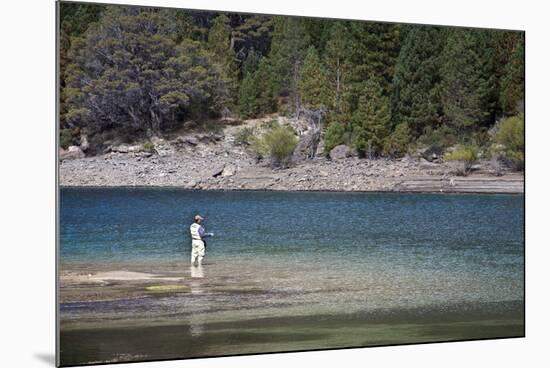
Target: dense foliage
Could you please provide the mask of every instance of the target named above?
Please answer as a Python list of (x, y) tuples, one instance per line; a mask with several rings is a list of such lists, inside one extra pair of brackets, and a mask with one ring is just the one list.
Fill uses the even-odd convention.
[[(151, 136), (182, 127), (185, 121), (192, 119), (200, 123), (227, 116), (253, 118), (276, 112), (289, 115), (304, 109), (322, 112), (326, 151), (339, 144), (347, 144), (364, 157), (390, 156), (398, 157), (406, 153), (411, 145), (436, 143), (446, 148), (459, 143), (475, 144), (488, 142), (488, 133), (500, 119), (522, 113), (524, 96), (524, 36), (519, 32), (435, 27), (275, 16), (250, 15), (102, 5), (63, 3), (61, 7), (61, 127), (65, 129), (63, 143), (72, 142), (75, 128), (92, 135), (119, 129)], [(515, 144), (505, 156), (509, 157), (518, 150)]]

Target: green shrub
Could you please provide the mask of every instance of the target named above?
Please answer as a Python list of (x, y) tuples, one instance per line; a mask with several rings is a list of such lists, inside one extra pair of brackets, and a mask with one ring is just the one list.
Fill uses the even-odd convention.
[(65, 128), (67, 129), (60, 129), (59, 143), (61, 148), (66, 149), (72, 145), (76, 145), (78, 141), (78, 133), (73, 129)]
[(522, 114), (504, 119), (498, 126), (495, 134), (493, 147), (492, 148), (493, 153), (504, 160), (509, 166), (519, 170), (523, 169), (524, 165), (524, 118), (523, 114)]
[(341, 123), (337, 122), (331, 122), (328, 126), (325, 133), (324, 138), (324, 153), (328, 156), (333, 148), (339, 145), (344, 144), (344, 140), (345, 128)]
[(154, 143), (150, 142), (144, 142), (142, 146), (142, 150), (146, 152), (151, 152), (151, 153), (155, 152), (155, 147)]
[(259, 160), (267, 156), (268, 154), (268, 150), (265, 144), (263, 137), (253, 137), (251, 140), (249, 148), (250, 148), (250, 150), (254, 155), (257, 160)]
[(283, 126), (276, 124), (259, 138), (253, 140), (251, 147), (252, 150), (259, 158), (264, 157), (269, 157), (274, 166), (282, 167), (286, 167), (289, 163), (293, 152), (296, 147), (298, 140), (293, 131), (292, 128)]
[(241, 145), (245, 145), (247, 146), (251, 144), (254, 137), (254, 133), (255, 131), (253, 127), (242, 127), (237, 133), (235, 137), (235, 143)]
[(410, 132), (409, 127), (407, 123), (402, 123), (397, 125), (394, 131), (386, 140), (384, 144), (384, 153), (391, 157), (400, 157), (404, 156), (407, 152), (409, 147), (410, 139)]
[(458, 145), (453, 151), (445, 155), (445, 160), (457, 163), (456, 173), (460, 175), (468, 175), (470, 172), (472, 167), (477, 160), (478, 153), (478, 149), (474, 146), (468, 145)]

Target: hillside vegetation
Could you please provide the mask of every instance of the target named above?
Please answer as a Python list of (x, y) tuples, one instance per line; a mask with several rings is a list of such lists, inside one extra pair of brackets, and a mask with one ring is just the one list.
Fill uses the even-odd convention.
[[(498, 157), (516, 169), (523, 169), (524, 39), (524, 33), (518, 32), (304, 18), (86, 4), (62, 3), (61, 8), (61, 77), (60, 144), (64, 148), (85, 143), (87, 156), (102, 153), (108, 141), (132, 142), (146, 140), (198, 125), (206, 127), (274, 114), (307, 117), (316, 128), (311, 139), (324, 139), (324, 151), (328, 154), (337, 145), (346, 145), (361, 158), (400, 157), (419, 146), (438, 146), (451, 152), (448, 157), (472, 159), (471, 154)], [(282, 128), (265, 138), (286, 146), (269, 148), (277, 161), (286, 166), (289, 149), (300, 145)]]

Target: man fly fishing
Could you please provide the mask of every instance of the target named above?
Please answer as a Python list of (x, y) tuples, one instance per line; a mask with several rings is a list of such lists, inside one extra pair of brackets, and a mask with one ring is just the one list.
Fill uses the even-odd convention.
[(190, 230), (192, 242), (191, 259), (191, 265), (195, 265), (195, 262), (198, 262), (199, 267), (200, 266), (205, 255), (205, 251), (206, 245), (204, 238), (214, 236), (214, 233), (207, 233), (202, 225), (204, 218), (197, 214), (194, 218), (194, 223), (190, 226)]

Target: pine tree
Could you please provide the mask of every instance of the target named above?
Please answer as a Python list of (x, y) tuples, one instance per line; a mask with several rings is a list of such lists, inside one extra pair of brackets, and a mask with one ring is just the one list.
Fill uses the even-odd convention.
[(504, 113), (511, 113), (508, 109), (504, 107), (502, 97), (507, 66), (511, 59), (517, 44), (519, 42), (523, 39), (521, 32), (511, 31), (494, 31), (493, 41), (494, 43), (494, 64), (495, 66), (494, 71), (496, 80), (497, 88), (498, 104), (497, 109), (498, 117)]
[(269, 56), (273, 76), (272, 83), (277, 95), (285, 96), (289, 96), (294, 107), (297, 108), (299, 104), (299, 96), (297, 92), (297, 83), (299, 79), (301, 68), (309, 40), (303, 19), (291, 17), (274, 17), (274, 28), (271, 49)]
[(345, 22), (339, 21), (335, 21), (330, 31), (330, 37), (326, 45), (324, 58), (327, 69), (327, 77), (331, 86), (331, 90), (329, 96), (332, 100), (331, 107), (336, 114), (340, 114), (342, 111), (342, 96), (344, 92), (345, 85), (344, 81), (347, 75), (348, 67), (347, 58), (348, 46)]
[(71, 70), (75, 69), (73, 55), (69, 51), (74, 42), (76, 47), (83, 43), (85, 33), (90, 26), (98, 21), (102, 13), (107, 9), (105, 5), (79, 3), (60, 3), (60, 34), (59, 63), (60, 71), (59, 75), (60, 81), (60, 124), (64, 129), (70, 125), (65, 118), (67, 112), (70, 107), (67, 103), (67, 99), (75, 97), (80, 91), (67, 87), (66, 77), (70, 78)]
[(440, 56), (444, 43), (444, 33), (440, 28), (425, 26), (427, 27), (414, 27), (409, 30), (400, 51), (396, 67), (396, 71), (393, 83), (393, 120), (407, 123), (416, 137), (420, 136), (426, 127), (434, 127), (438, 122), (442, 114), (442, 110), (439, 92), (439, 87), (441, 79), (439, 74)]
[(500, 103), (504, 112), (509, 115), (512, 115), (523, 111), (517, 106), (524, 102), (524, 72), (525, 68), (524, 61), (524, 42), (523, 37), (516, 43), (510, 59), (505, 68), (504, 75), (501, 82)]
[(319, 58), (317, 51), (314, 46), (310, 46), (305, 57), (298, 84), (298, 91), (303, 105), (312, 109), (320, 109), (328, 107), (328, 93), (329, 88), (325, 70)]
[(265, 114), (274, 112), (277, 106), (276, 99), (277, 90), (276, 89), (276, 76), (274, 75), (273, 68), (266, 57), (260, 59), (254, 78), (257, 93), (256, 102), (258, 114)]
[(257, 104), (257, 97), (256, 82), (254, 77), (254, 73), (248, 73), (242, 81), (240, 86), (239, 93), (239, 112), (242, 118), (250, 118), (256, 116), (258, 107)]
[(86, 31), (86, 38), (77, 43), (73, 43), (70, 52), (73, 62), (67, 72), (67, 110), (63, 117), (69, 124), (86, 127), (95, 130), (123, 127), (156, 134), (193, 114), (201, 115), (220, 111), (220, 103), (226, 97), (226, 89), (220, 70), (212, 61), (212, 55), (205, 50), (199, 42), (186, 39), (177, 46), (173, 39), (163, 33), (163, 25), (166, 21), (161, 13), (135, 7), (110, 7), (102, 16), (98, 23)]
[(442, 96), (443, 110), (448, 123), (460, 134), (471, 132), (476, 126), (489, 125), (494, 117), (495, 109), (494, 101), (496, 88), (494, 75), (492, 71), (492, 53), (486, 35), (480, 34), (480, 31), (457, 29), (451, 31), (446, 43), (443, 53), (443, 59), (441, 71), (442, 77)]
[(258, 55), (267, 55), (269, 51), (271, 43), (271, 35), (273, 26), (272, 21), (273, 17), (264, 15), (247, 15), (238, 17), (245, 20), (233, 28), (232, 35), (233, 49), (235, 50), (237, 58), (242, 59), (247, 56), (253, 48)]
[(235, 97), (237, 86), (237, 77), (238, 69), (237, 69), (235, 53), (231, 46), (231, 29), (229, 25), (229, 18), (222, 14), (213, 19), (213, 24), (209, 31), (207, 44), (208, 50), (212, 53), (214, 62), (218, 65), (224, 79), (229, 89), (230, 99), (224, 102), (225, 105), (231, 105), (231, 101)]
[(333, 20), (314, 18), (304, 18), (304, 24), (308, 37), (310, 41), (310, 45), (314, 46), (320, 55), (324, 53), (326, 45), (330, 36)]
[(391, 91), (391, 84), (394, 74), (395, 65), (399, 51), (399, 26), (387, 24), (364, 22), (350, 22), (348, 35), (349, 39), (349, 45), (347, 58), (350, 65), (350, 71), (347, 73), (346, 82), (348, 89), (345, 94), (346, 98), (346, 103), (353, 112), (356, 108), (358, 99), (362, 92), (364, 82), (369, 79), (376, 79), (382, 90), (383, 95), (389, 96)]
[(389, 98), (383, 95), (383, 90), (379, 83), (373, 77), (365, 83), (361, 94), (359, 98), (358, 107), (353, 116), (354, 147), (360, 157), (372, 157), (377, 155), (382, 151), (384, 142), (390, 131), (391, 116), (390, 109)]
[(251, 48), (248, 53), (242, 65), (241, 70), (244, 79), (245, 76), (250, 73), (254, 73), (258, 67), (259, 61), (261, 57), (261, 54), (260, 54), (253, 49), (255, 48)]

